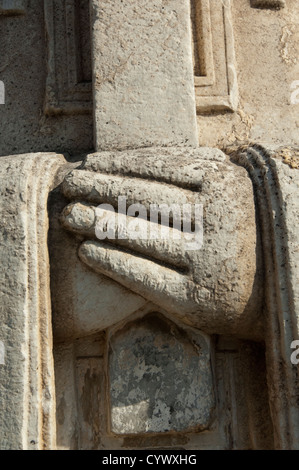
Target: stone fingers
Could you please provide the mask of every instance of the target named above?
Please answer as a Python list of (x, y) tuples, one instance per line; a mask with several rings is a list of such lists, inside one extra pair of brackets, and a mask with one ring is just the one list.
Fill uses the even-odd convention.
[(80, 247), (79, 252), (79, 256), (82, 261), (95, 272), (105, 275), (127, 288), (162, 307), (169, 311), (182, 315), (186, 310), (190, 309), (194, 311), (198, 307), (194, 301), (191, 301), (193, 284), (187, 276), (173, 269), (158, 264), (139, 255), (133, 255), (116, 247), (102, 242), (94, 241), (86, 241)]
[(182, 231), (177, 229), (156, 224), (144, 219), (132, 217), (95, 207), (89, 204), (77, 202), (69, 204), (63, 211), (61, 217), (61, 222), (64, 228), (85, 238), (102, 240), (106, 240), (112, 243), (159, 261), (184, 269), (190, 268), (190, 261), (189, 257), (186, 253), (184, 235)]
[(83, 165), (83, 170), (113, 175), (120, 175), (130, 177), (136, 177), (151, 181), (162, 182), (175, 185), (179, 187), (201, 192), (203, 183), (206, 178), (220, 169), (223, 172), (225, 168), (226, 157), (223, 152), (217, 149), (202, 147), (197, 149), (177, 147), (155, 147), (153, 148), (143, 148), (126, 151), (108, 151), (87, 155)]
[(154, 205), (160, 206), (164, 204), (168, 206), (176, 205), (193, 204), (197, 202), (197, 194), (191, 191), (171, 185), (167, 185), (159, 182), (144, 180), (140, 178), (132, 177), (126, 177), (115, 175), (109, 175), (82, 170), (74, 170), (66, 176), (62, 186), (63, 193), (69, 199), (83, 200), (97, 204), (106, 203), (113, 205), (114, 207), (119, 204), (119, 198), (125, 199), (126, 206), (138, 203), (142, 205), (148, 210)]
[(64, 208), (60, 217), (60, 221), (63, 227), (67, 230), (82, 236), (90, 238), (95, 238), (95, 225), (96, 221), (95, 216), (95, 208), (87, 203), (76, 202), (70, 204)]

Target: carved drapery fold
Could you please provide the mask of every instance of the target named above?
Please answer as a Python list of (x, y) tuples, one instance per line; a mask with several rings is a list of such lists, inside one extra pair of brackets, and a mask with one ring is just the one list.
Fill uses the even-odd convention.
[(56, 442), (54, 368), (52, 354), (52, 337), (49, 262), (47, 242), (48, 230), (47, 199), (57, 170), (65, 161), (63, 157), (53, 154), (27, 154), (15, 156), (3, 157), (0, 163), (0, 214), (0, 253), (1, 261), (5, 269), (0, 272), (0, 336), (5, 354), (0, 367), (0, 440), (2, 449), (33, 449), (54, 449)]
[[(298, 269), (299, 263), (298, 248), (299, 240), (296, 219), (298, 219), (298, 201), (299, 175), (297, 171), (288, 167), (283, 161), (282, 157), (286, 155), (286, 149), (265, 149), (257, 144), (251, 147), (228, 151), (232, 155), (232, 160), (246, 168), (252, 180), (256, 196), (259, 222), (261, 226), (266, 280), (266, 321), (265, 334), (267, 369), (269, 396), (276, 448), (283, 449), (298, 449), (299, 435), (299, 425), (298, 366), (291, 363), (291, 341), (298, 339), (299, 330), (298, 321), (299, 302), (298, 289)], [(292, 149), (287, 149), (287, 154), (292, 155)]]

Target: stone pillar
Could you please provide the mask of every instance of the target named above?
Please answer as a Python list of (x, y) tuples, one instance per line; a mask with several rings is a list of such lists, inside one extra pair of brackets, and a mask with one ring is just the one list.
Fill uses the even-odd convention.
[(174, 145), (197, 146), (197, 132), (191, 38), (190, 1), (178, 0), (153, 0), (149, 2), (145, 0), (91, 0), (93, 75), (95, 150), (122, 149), (160, 145)]

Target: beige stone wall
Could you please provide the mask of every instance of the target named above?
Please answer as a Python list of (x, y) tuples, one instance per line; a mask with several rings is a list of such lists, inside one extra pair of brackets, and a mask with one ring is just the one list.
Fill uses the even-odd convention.
[(268, 10), (251, 8), (249, 0), (234, 0), (232, 4), (232, 11), (237, 73), (239, 93), (239, 105), (235, 113), (227, 113), (210, 116), (198, 116), (199, 139), (200, 145), (217, 146), (221, 147), (235, 143), (250, 141), (290, 145), (298, 145), (299, 137), (299, 104), (291, 104), (291, 96), (294, 91), (290, 88), (294, 81), (299, 80), (299, 4), (297, 0), (287, 0), (285, 9), (277, 10)]
[[(206, 115), (198, 114), (199, 144), (205, 146), (217, 146), (221, 148), (231, 144), (248, 142), (264, 142), (287, 145), (297, 145), (299, 137), (298, 103), (291, 104), (292, 99), (298, 102), (299, 58), (299, 3), (295, 0), (288, 0), (285, 8), (275, 10), (252, 8), (249, 0), (231, 0), (230, 12), (233, 27), (235, 62), (239, 95), (239, 101), (234, 112), (208, 110)], [(6, 104), (0, 106), (0, 155), (14, 154), (33, 151), (54, 151), (78, 154), (93, 149), (92, 124), (92, 114), (68, 110), (68, 114), (48, 115), (44, 113), (49, 66), (48, 57), (47, 20), (44, 9), (44, 1), (33, 0), (27, 4), (26, 14), (14, 16), (8, 14), (0, 16), (0, 48), (2, 52), (0, 66), (0, 80), (4, 82), (6, 90)], [(213, 10), (215, 1), (209, 3), (212, 13), (212, 36), (220, 35), (223, 28)], [(57, 32), (55, 39), (58, 45), (58, 51), (66, 47)], [(54, 20), (57, 24), (60, 13), (54, 1)], [(67, 65), (62, 62), (56, 65), (63, 68), (65, 73), (69, 73)], [(210, 91), (199, 90), (205, 95)], [(218, 67), (223, 72), (223, 64)], [(217, 47), (214, 43), (214, 56)]]
[[(0, 448), (31, 448), (90, 449), (182, 447), (188, 449), (236, 449), (299, 448), (298, 372), (290, 360), (292, 341), (298, 338), (298, 239), (296, 219), (298, 212), (298, 136), (299, 78), (299, 5), (293, 0), (191, 0), (191, 22), (188, 0), (124, 0), (92, 0), (90, 36), (88, 0), (0, 0), (0, 104), (5, 84), (5, 103), (0, 106), (0, 249), (0, 262), (4, 267), (0, 287)], [(114, 208), (122, 195), (128, 195), (128, 203), (203, 203), (204, 245), (190, 253), (183, 242), (147, 241), (118, 237), (106, 241), (97, 236), (97, 204), (110, 202)], [(200, 149), (187, 148), (196, 144), (197, 119)], [(155, 379), (163, 393), (156, 398)], [(270, 4), (283, 9), (268, 9)], [(249, 142), (266, 143), (263, 147)], [(182, 231), (173, 224), (172, 231)]]
[(0, 106), (0, 155), (7, 155), (30, 152), (54, 150), (76, 154), (92, 149), (92, 119), (91, 114), (48, 116), (44, 115), (45, 93), (48, 66), (47, 55), (47, 41), (45, 27), (44, 1), (38, 0), (27, 2), (26, 14), (14, 16), (0, 14), (0, 48), (1, 52), (0, 65), (0, 80), (4, 82), (6, 91), (5, 104)]

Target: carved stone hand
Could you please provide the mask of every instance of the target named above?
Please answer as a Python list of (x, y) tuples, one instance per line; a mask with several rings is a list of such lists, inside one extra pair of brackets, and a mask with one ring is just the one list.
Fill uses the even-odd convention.
[[(64, 209), (61, 219), (65, 228), (84, 238), (78, 253), (81, 261), (95, 271), (107, 276), (190, 324), (209, 333), (236, 334), (249, 338), (261, 338), (262, 290), (262, 271), (259, 239), (255, 219), (255, 208), (251, 181), (243, 168), (233, 165), (221, 151), (213, 149), (154, 148), (120, 152), (105, 152), (88, 156), (81, 168), (74, 170), (66, 176), (63, 185), (64, 195), (73, 202)], [(150, 214), (151, 205), (164, 205), (203, 204), (203, 244), (189, 250), (185, 238), (173, 239), (173, 235), (180, 229), (172, 227), (169, 232), (170, 238), (120, 239), (121, 227), (116, 225), (116, 239), (99, 240), (96, 236), (96, 228), (99, 204), (109, 204), (117, 208), (120, 197), (126, 197), (126, 207), (135, 204), (142, 204)], [(150, 231), (153, 221), (140, 221)], [(126, 222), (132, 223), (132, 217), (126, 215)], [(104, 213), (109, 223), (109, 213)]]

